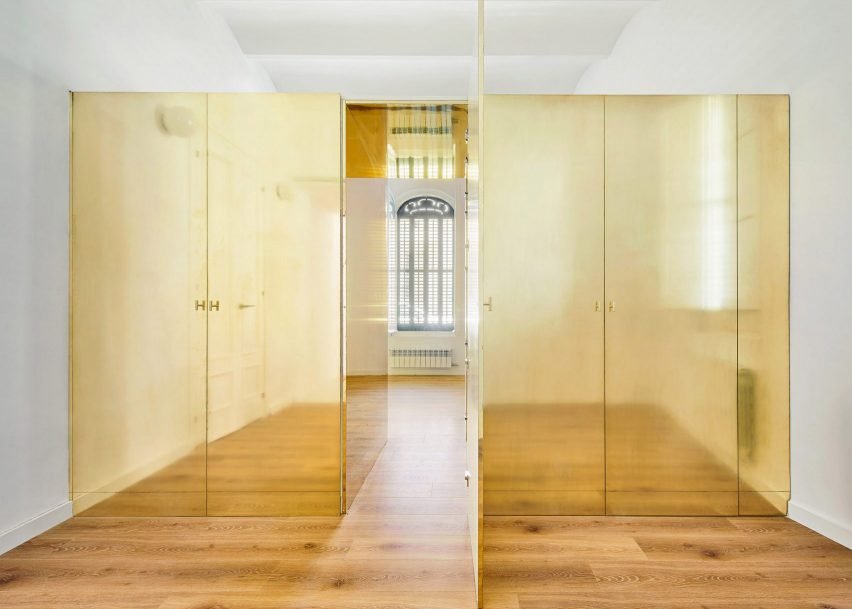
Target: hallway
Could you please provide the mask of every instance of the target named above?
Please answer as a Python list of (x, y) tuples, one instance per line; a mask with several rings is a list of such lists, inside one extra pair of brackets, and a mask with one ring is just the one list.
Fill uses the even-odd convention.
[[(357, 608), (382, 607), (448, 609), (475, 608), (473, 576), (465, 511), (464, 458), (464, 382), (460, 377), (391, 377), (389, 388), (389, 440), (345, 517), (239, 518), (74, 518), (0, 557), (0, 608), (187, 609)], [(358, 389), (351, 388), (347, 399), (358, 401)]]

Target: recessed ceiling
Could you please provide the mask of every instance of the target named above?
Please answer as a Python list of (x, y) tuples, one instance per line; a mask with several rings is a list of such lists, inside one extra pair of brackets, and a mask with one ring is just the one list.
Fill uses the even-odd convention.
[[(476, 0), (202, 0), (224, 18), (246, 56), (267, 70), (279, 91), (335, 91), (350, 99), (466, 99), (469, 90), (476, 46)], [(485, 0), (486, 93), (571, 93), (585, 70), (596, 61), (608, 55), (627, 23), (652, 0)]]

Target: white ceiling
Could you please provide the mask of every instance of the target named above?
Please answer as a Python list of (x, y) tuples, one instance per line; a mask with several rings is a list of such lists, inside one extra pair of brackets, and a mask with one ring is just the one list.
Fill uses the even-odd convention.
[[(466, 99), (476, 47), (476, 0), (200, 0), (224, 18), (246, 56), (264, 68), (280, 91), (340, 91), (347, 99)], [(485, 0), (486, 92), (569, 93), (590, 64), (609, 55), (626, 24), (644, 7), (656, 0)]]

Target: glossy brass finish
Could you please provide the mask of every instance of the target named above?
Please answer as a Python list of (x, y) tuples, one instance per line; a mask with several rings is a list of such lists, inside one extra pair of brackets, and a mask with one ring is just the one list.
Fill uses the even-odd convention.
[[(206, 316), (195, 312), (205, 307), (202, 300), (187, 308), (187, 294), (206, 293), (206, 96), (202, 94), (80, 94), (73, 95), (71, 329), (72, 333), (71, 420), (71, 490), (75, 513), (122, 515), (194, 515), (204, 512), (205, 465), (205, 424)], [(183, 116), (181, 129), (165, 117)]]
[[(608, 512), (624, 514), (717, 513), (736, 515), (737, 465), (736, 366), (737, 325), (736, 314), (736, 235), (737, 109), (735, 96), (627, 96), (606, 98), (606, 295), (623, 303), (618, 315), (608, 316), (606, 331), (606, 481)], [(675, 499), (688, 496), (678, 509)]]
[(224, 307), (221, 315), (209, 315), (207, 511), (209, 515), (274, 515), (329, 514), (340, 512), (341, 473), (340, 394), (340, 114), (338, 95), (209, 94), (208, 99), (210, 132), (209, 177), (210, 293), (226, 295), (222, 301), (256, 303), (256, 307)]
[[(788, 200), (789, 161), (788, 102), (786, 96), (610, 96), (605, 99), (606, 196), (559, 189), (563, 182), (578, 187), (566, 160), (588, 154), (586, 176), (595, 175), (594, 160), (600, 150), (559, 131), (580, 112), (563, 97), (487, 97), (485, 285), (501, 307), (484, 307), (485, 471), (486, 514), (751, 515), (784, 514), (789, 497)], [(581, 317), (571, 306), (547, 307), (555, 291), (587, 275), (604, 284), (603, 267), (595, 268), (594, 258), (605, 261), (606, 329), (597, 330), (606, 347), (606, 488), (569, 487), (588, 478), (582, 464), (594, 463), (603, 436), (594, 430), (600, 408), (585, 391), (583, 402), (543, 404), (517, 397), (496, 404), (493, 396), (512, 392), (533, 395), (564, 380), (575, 393), (583, 380), (598, 377), (593, 365), (601, 352), (593, 321), (583, 322), (589, 334), (568, 336), (561, 331)], [(568, 231), (594, 235), (603, 230), (595, 217), (566, 216), (583, 202), (606, 210), (606, 237), (579, 257), (550, 244), (551, 235), (560, 234), (577, 248), (583, 242)], [(518, 217), (508, 200), (535, 200), (535, 212)], [(564, 219), (553, 214), (547, 203), (565, 191)], [(586, 356), (582, 363), (570, 359), (565, 342)], [(517, 243), (510, 258), (502, 254), (507, 243)], [(516, 264), (524, 267), (528, 276), (512, 275)], [(551, 245), (545, 253), (536, 251), (542, 241)], [(596, 313), (601, 301), (589, 291)], [(562, 266), (546, 267), (552, 257)]]
[(789, 464), (789, 189), (789, 97), (776, 95), (740, 95), (738, 99), (738, 344), (738, 374), (740, 513), (744, 515), (785, 513), (790, 487)]
[(603, 298), (604, 98), (598, 97), (519, 96), (485, 96), (483, 129), (485, 190), (483, 262), (483, 290), (496, 305), (483, 310), (483, 420), (484, 514), (580, 514), (603, 513), (604, 502), (603, 318), (588, 305)]
[[(396, 103), (350, 103), (346, 104), (346, 178), (464, 178), (464, 162), (467, 152), (465, 133), (468, 126), (467, 108), (466, 104), (426, 102)], [(404, 166), (399, 166), (397, 160), (406, 159)]]
[(473, 485), (468, 487), (466, 506), (468, 531), (478, 607), (483, 608), (484, 500), (483, 434), (481, 354), (482, 350), (480, 325), (482, 313), (482, 286), (480, 274), (482, 223), (480, 219), (480, 200), (483, 189), (481, 166), (483, 145), (483, 122), (482, 101), (484, 94), (484, 18), (485, 0), (477, 0), (476, 61), (468, 94), (469, 121), (465, 134), (467, 149), (464, 166), (465, 187), (464, 200), (465, 243), (464, 252), (465, 354), (465, 461)]
[(389, 385), (387, 376), (354, 376), (347, 378), (346, 411), (346, 510), (350, 507), (385, 446), (388, 438), (388, 397)]
[[(72, 493), (76, 514), (144, 516), (339, 514), (341, 493), (340, 364), (340, 107), (337, 95), (199, 94), (75, 94), (73, 115), (72, 424)], [(186, 294), (217, 294), (186, 308)]]

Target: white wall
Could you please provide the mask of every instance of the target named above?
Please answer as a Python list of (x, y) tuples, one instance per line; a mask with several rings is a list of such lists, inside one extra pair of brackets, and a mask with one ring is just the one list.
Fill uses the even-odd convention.
[(610, 57), (591, 67), (577, 85), (577, 93), (789, 93), (791, 97), (791, 436), (792, 490), (790, 517), (852, 548), (852, 374), (852, 326), (845, 318), (852, 306), (852, 133), (852, 3), (845, 0), (669, 0), (646, 8), (628, 25)]
[(226, 26), (216, 17), (184, 0), (7, 0), (0, 7), (0, 170), (0, 366), (0, 542), (1, 553), (71, 515), (68, 500), (68, 320), (69, 90), (155, 91), (272, 90), (266, 74), (247, 63)]

